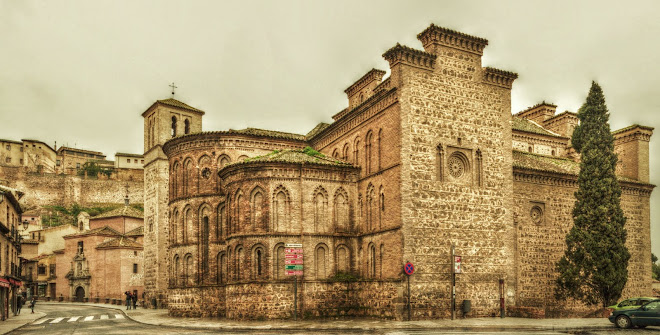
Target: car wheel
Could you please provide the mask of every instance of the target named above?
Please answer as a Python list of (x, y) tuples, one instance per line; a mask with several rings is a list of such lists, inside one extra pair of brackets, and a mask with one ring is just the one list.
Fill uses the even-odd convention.
[(631, 323), (630, 319), (626, 316), (625, 315), (621, 315), (617, 317), (615, 321), (617, 327), (624, 329), (630, 328), (631, 327)]

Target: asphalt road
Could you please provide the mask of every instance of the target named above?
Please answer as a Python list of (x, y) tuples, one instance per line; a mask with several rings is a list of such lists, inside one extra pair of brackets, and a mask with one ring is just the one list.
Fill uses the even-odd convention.
[[(142, 324), (128, 319), (119, 310), (87, 306), (65, 305), (44, 305), (38, 305), (38, 311), (48, 314), (44, 317), (36, 320), (8, 334), (92, 334), (96, 335), (113, 334), (131, 335), (138, 334), (156, 334), (160, 335), (179, 334), (217, 334), (219, 331), (203, 330), (195, 330), (172, 327), (162, 327)], [(626, 334), (643, 335), (660, 335), (660, 327), (650, 327), (643, 330), (639, 329), (621, 330), (614, 328), (602, 331), (593, 331), (565, 333), (547, 331), (549, 332), (509, 331), (504, 332), (492, 331), (460, 331), (456, 330), (445, 332), (440, 332), (436, 330), (397, 331), (344, 332), (322, 332), (323, 335), (357, 334), (374, 335), (428, 335), (441, 333), (445, 334), (491, 334), (502, 335), (506, 334), (525, 335), (531, 334), (554, 335), (576, 334), (585, 335), (622, 335)], [(281, 332), (265, 332), (252, 332), (248, 334), (265, 335), (281, 334)], [(294, 335), (311, 334), (311, 332), (298, 332), (294, 331), (285, 333), (285, 335)], [(247, 332), (221, 332), (225, 334), (247, 334)]]

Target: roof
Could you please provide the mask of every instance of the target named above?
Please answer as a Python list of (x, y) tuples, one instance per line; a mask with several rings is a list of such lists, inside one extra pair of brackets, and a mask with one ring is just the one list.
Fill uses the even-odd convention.
[(142, 219), (144, 218), (142, 211), (139, 210), (130, 206), (123, 206), (112, 210), (98, 215), (91, 218), (92, 220), (96, 219), (100, 219), (114, 217), (130, 217)]
[(310, 131), (306, 134), (306, 138), (309, 139), (313, 138), (315, 136), (325, 129), (330, 126), (330, 124), (323, 122), (321, 122)]
[(5, 142), (9, 143), (20, 144), (22, 145), (22, 143), (23, 142), (19, 141), (4, 139), (0, 139), (0, 142)]
[(237, 162), (227, 165), (230, 166), (241, 164), (247, 164), (263, 162), (278, 162), (300, 164), (310, 164), (334, 166), (349, 167), (353, 167), (352, 164), (324, 155), (308, 147), (302, 150), (287, 150), (281, 151), (277, 150), (265, 155), (246, 159), (240, 162)]
[(551, 131), (544, 128), (537, 123), (533, 121), (522, 118), (514, 115), (512, 118), (512, 129), (514, 130), (543, 135), (557, 137), (564, 137)]
[(24, 193), (20, 191), (6, 186), (0, 185), (0, 194), (6, 194), (10, 195), (7, 198), (12, 204), (15, 209), (18, 213), (18, 214), (22, 214), (22, 208), (19, 202), (20, 198), (24, 195)]
[(160, 104), (162, 104), (168, 106), (182, 109), (190, 111), (203, 115), (206, 113), (205, 112), (201, 110), (188, 105), (178, 100), (171, 98), (168, 99), (158, 100), (154, 103), (142, 113), (143, 118), (144, 117), (148, 111), (152, 109), (155, 105)]
[(616, 130), (611, 133), (614, 135), (625, 132), (632, 129), (639, 128), (645, 130), (653, 131), (655, 129), (652, 127), (644, 126), (637, 124), (633, 124), (633, 125)]
[(116, 154), (115, 152), (115, 157), (119, 156), (124, 157), (131, 157), (142, 158), (145, 156), (141, 154), (137, 154), (125, 153), (117, 152)]
[(246, 129), (236, 130), (230, 129), (229, 132), (259, 136), (264, 136), (269, 137), (289, 139), (304, 141), (306, 139), (304, 135), (297, 134), (277, 131), (267, 130), (255, 128), (244, 128)]
[(54, 152), (56, 152), (50, 145), (44, 142), (39, 140), (29, 139), (22, 139), (23, 142), (31, 142), (40, 143), (44, 145), (49, 149)]
[(99, 235), (121, 236), (122, 234), (119, 232), (108, 226), (104, 226), (104, 227), (94, 229), (82, 232), (72, 234), (64, 236), (65, 237), (76, 237), (80, 236)]
[(77, 152), (90, 154), (97, 155), (105, 157), (106, 155), (101, 152), (88, 150), (74, 148), (62, 146), (57, 151), (58, 155), (62, 153), (60, 152), (67, 151)]
[(144, 234), (144, 226), (139, 226), (141, 227), (136, 228), (125, 233), (125, 236), (133, 237), (136, 236), (143, 236)]
[(513, 168), (521, 168), (542, 171), (573, 175), (578, 175), (580, 170), (579, 163), (567, 158), (564, 158), (552, 156), (548, 156), (531, 153), (515, 150), (513, 150)]
[(144, 247), (141, 244), (134, 241), (130, 238), (124, 237), (126, 236), (122, 236), (99, 244), (95, 247), (98, 249), (111, 248), (140, 248)]
[(23, 239), (21, 242), (21, 244), (39, 244), (39, 241), (35, 239)]

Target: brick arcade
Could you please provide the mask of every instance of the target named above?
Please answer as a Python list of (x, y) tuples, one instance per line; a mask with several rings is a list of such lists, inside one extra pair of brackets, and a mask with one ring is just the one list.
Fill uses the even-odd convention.
[[(530, 309), (542, 315), (588, 312), (588, 307), (575, 303), (559, 303), (553, 299), (554, 265), (565, 249), (564, 236), (570, 230), (579, 163), (569, 140), (578, 117), (572, 112), (556, 114), (556, 106), (544, 102), (512, 116), (511, 111), (511, 88), (517, 74), (482, 66), (481, 59), (487, 40), (432, 25), (418, 35), (424, 51), (397, 44), (382, 55), (390, 64), (391, 75), (383, 81), (385, 71), (372, 69), (345, 90), (349, 106), (335, 115), (331, 124), (322, 123), (304, 135), (257, 129), (202, 132), (203, 111), (174, 99), (159, 100), (144, 112), (145, 284), (147, 300), (180, 316), (219, 316), (235, 319), (290, 318), (293, 312), (293, 282), (284, 272), (286, 243), (303, 244), (304, 265), (298, 288), (299, 316), (364, 316), (404, 319), (407, 295), (403, 264), (408, 261), (415, 263), (410, 300), (414, 319), (449, 317), (450, 313), (450, 250), (452, 243), (463, 260), (463, 273), (457, 277), (457, 301), (472, 300), (471, 317), (499, 314), (500, 280), (504, 281), (504, 297), (510, 314)], [(635, 125), (614, 132), (624, 211), (628, 219), (629, 277), (623, 296), (641, 296), (651, 294), (650, 227), (649, 141), (653, 128)]]

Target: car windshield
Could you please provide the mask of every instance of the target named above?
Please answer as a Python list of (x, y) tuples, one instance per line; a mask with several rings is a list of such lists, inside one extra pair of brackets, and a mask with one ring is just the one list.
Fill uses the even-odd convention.
[(654, 301), (649, 303), (644, 306), (646, 311), (647, 310), (660, 311), (660, 301)]
[(625, 300), (620, 303), (619, 306), (620, 307), (634, 306), (636, 304), (637, 300), (635, 299), (628, 299), (630, 300)]

